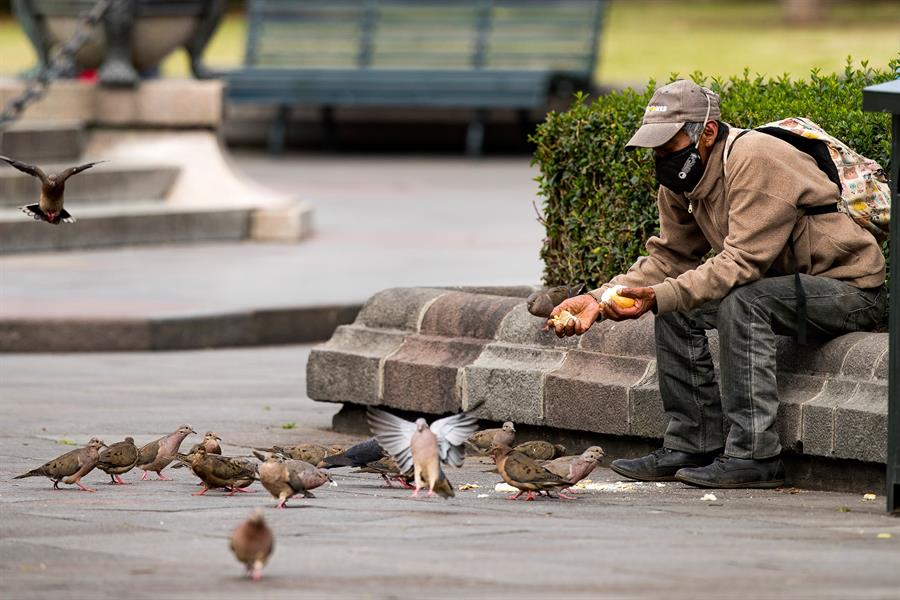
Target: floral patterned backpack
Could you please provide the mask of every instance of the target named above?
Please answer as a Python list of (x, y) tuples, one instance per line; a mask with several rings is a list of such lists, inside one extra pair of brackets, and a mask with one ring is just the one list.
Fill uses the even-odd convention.
[[(888, 237), (890, 226), (890, 190), (884, 170), (874, 161), (860, 155), (832, 136), (811, 120), (799, 117), (792, 117), (769, 123), (754, 130), (777, 137), (812, 156), (820, 167), (839, 188), (843, 202), (837, 208), (851, 217), (861, 226), (870, 232), (880, 241)], [(725, 169), (727, 174), (727, 159), (734, 142), (750, 130), (731, 128), (724, 152)]]

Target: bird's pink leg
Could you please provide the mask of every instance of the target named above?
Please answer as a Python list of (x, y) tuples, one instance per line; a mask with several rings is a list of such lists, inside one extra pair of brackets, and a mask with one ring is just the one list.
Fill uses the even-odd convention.
[(417, 498), (419, 493), (419, 488), (417, 487), (415, 487), (411, 497), (413, 498)]
[(259, 581), (261, 578), (262, 573), (260, 568), (253, 568), (250, 573), (250, 576), (253, 581)]
[(409, 484), (407, 481), (400, 476), (398, 476), (394, 479), (404, 487), (404, 488), (409, 489), (414, 489), (414, 486)]
[(519, 498), (524, 492), (525, 494), (524, 490), (520, 490), (518, 493), (513, 496), (509, 496), (508, 495), (507, 500), (515, 500)]
[(381, 475), (384, 481), (387, 486), (388, 487), (393, 489), (394, 487), (391, 480), (386, 475), (382, 473)]
[(567, 500), (577, 500), (577, 497), (575, 496), (566, 495), (563, 491), (559, 491), (558, 494), (559, 498)]
[(525, 499), (525, 501), (532, 501), (535, 499), (533, 491), (529, 491)]
[(168, 478), (164, 476), (161, 472), (157, 472), (157, 480), (170, 481), (172, 480), (172, 478)]
[(117, 484), (120, 485), (130, 485), (130, 483), (123, 480), (119, 475), (115, 475), (114, 477)]
[(208, 492), (210, 488), (204, 484), (204, 489), (199, 492), (193, 493), (190, 495), (195, 496), (200, 496), (204, 495)]
[(276, 506), (277, 509), (284, 509), (285, 507), (286, 499), (281, 499)]
[(139, 480), (141, 481), (145, 481), (148, 480), (149, 471), (144, 471), (142, 475)]
[(81, 490), (89, 492), (96, 492), (96, 490), (85, 486), (81, 483), (79, 482), (75, 482), (76, 484)]
[(230, 493), (226, 495), (228, 496), (232, 496), (239, 492), (242, 493), (255, 493), (255, 490), (249, 490), (241, 488), (235, 487), (230, 487)]

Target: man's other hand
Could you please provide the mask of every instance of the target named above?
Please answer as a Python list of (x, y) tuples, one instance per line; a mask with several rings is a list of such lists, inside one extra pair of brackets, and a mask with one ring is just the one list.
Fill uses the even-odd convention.
[[(594, 297), (588, 294), (582, 294), (565, 300), (553, 309), (550, 319), (545, 326), (545, 330), (553, 329), (558, 337), (565, 337), (575, 335), (580, 335), (586, 332), (597, 319), (600, 314), (600, 305)], [(565, 310), (572, 314), (575, 319), (569, 319), (567, 323), (554, 323), (551, 319)]]
[(634, 306), (626, 308), (621, 307), (613, 301), (607, 303), (602, 305), (602, 312), (604, 317), (615, 321), (619, 321), (629, 319), (635, 319), (654, 308), (656, 304), (655, 293), (651, 287), (642, 287), (638, 288), (623, 288), (618, 291), (619, 296), (631, 298), (635, 300)]

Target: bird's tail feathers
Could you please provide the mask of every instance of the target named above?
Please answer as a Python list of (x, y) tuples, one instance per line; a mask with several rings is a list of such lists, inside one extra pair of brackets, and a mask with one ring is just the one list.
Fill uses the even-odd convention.
[(21, 206), (20, 209), (23, 213), (31, 217), (35, 220), (42, 221), (46, 221), (48, 220), (45, 214), (41, 209), (39, 204), (35, 203), (30, 205)]
[(438, 479), (434, 487), (434, 492), (441, 496), (443, 498), (455, 497), (455, 493), (453, 488), (443, 471), (443, 469), (440, 469)]
[(44, 474), (41, 468), (38, 468), (21, 475), (15, 477), (12, 479), (21, 479), (31, 477), (39, 476), (43, 476)]

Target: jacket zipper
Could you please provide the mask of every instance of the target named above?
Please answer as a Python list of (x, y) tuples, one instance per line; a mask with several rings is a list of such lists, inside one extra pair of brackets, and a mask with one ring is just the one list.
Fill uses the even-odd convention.
[(693, 209), (692, 200), (689, 199), (688, 213), (691, 214), (693, 213)]

